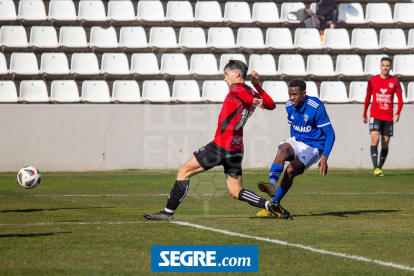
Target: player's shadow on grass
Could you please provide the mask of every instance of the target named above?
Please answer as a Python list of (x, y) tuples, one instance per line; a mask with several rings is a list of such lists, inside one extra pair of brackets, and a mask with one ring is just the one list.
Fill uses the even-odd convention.
[(58, 234), (70, 234), (73, 232), (48, 232), (50, 233), (45, 233), (27, 234), (0, 234), (0, 238), (18, 237), (30, 237), (47, 236), (52, 236)]
[(82, 207), (76, 208), (76, 207), (74, 208), (54, 208), (36, 209), (27, 209), (9, 210), (4, 210), (0, 211), (0, 213), (28, 213), (35, 212), (48, 211), (67, 210), (78, 210), (95, 209), (99, 209), (116, 208), (114, 207)]
[(360, 210), (358, 211), (353, 211), (335, 212), (331, 212), (316, 214), (310, 213), (312, 214), (300, 215), (294, 215), (294, 217), (303, 217), (322, 216), (332, 216), (343, 217), (347, 217), (347, 215), (359, 215), (369, 213), (388, 213), (399, 212), (403, 210)]

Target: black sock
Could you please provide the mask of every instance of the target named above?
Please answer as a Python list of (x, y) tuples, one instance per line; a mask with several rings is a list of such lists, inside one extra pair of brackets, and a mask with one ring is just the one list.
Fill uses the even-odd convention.
[(380, 161), (379, 168), (382, 169), (382, 167), (386, 159), (388, 152), (388, 148), (386, 149), (382, 148), (380, 155)]
[(248, 202), (251, 205), (260, 208), (267, 209), (266, 206), (266, 204), (267, 200), (259, 196), (253, 192), (242, 188), (239, 193), (238, 198), (239, 200)]
[(377, 146), (371, 146), (371, 155), (374, 168), (375, 170), (378, 166), (378, 151)]
[(171, 213), (174, 213), (181, 201), (183, 200), (186, 195), (188, 191), (189, 185), (189, 180), (177, 180), (174, 185), (169, 195), (166, 207), (164, 211)]

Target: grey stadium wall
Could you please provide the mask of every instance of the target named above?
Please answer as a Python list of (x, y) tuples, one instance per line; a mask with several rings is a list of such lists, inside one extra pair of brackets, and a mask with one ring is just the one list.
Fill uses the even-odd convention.
[[(137, 105), (119, 104), (80, 104), (60, 105), (38, 104), (25, 105), (3, 104), (0, 121), (1, 133), (0, 171), (18, 171), (23, 165), (33, 165), (41, 171), (79, 171), (102, 170), (143, 169), (176, 169), (186, 161), (194, 151), (212, 140), (214, 136), (221, 104), (190, 104), (186, 105), (142, 104)], [(362, 122), (363, 104), (330, 105), (326, 107), (336, 133), (336, 142), (328, 162), (331, 167), (346, 168), (372, 168), (370, 156), (370, 138), (367, 125)], [(257, 110), (246, 124), (244, 138), (245, 147), (244, 168), (270, 167), (280, 141), (289, 137), (289, 130), (284, 104), (278, 104), (274, 111)], [(414, 129), (412, 122), (414, 115), (414, 105), (406, 104), (403, 109), (400, 121), (394, 125), (394, 136), (391, 140), (390, 151), (384, 168), (414, 168), (414, 149), (413, 145)]]

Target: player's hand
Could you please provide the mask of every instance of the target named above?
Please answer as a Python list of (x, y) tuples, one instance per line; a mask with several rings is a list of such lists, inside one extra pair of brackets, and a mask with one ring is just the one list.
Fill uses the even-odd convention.
[(399, 120), (400, 115), (396, 114), (395, 114), (393, 119), (394, 123), (398, 122)]
[(364, 117), (363, 120), (364, 124), (367, 124), (368, 120), (368, 119)]
[(252, 71), (249, 75), (251, 75), (251, 82), (253, 85), (258, 84), (259, 80), (259, 77), (257, 72), (256, 71)]
[(259, 107), (259, 108), (263, 108), (263, 99), (259, 99), (255, 98), (253, 101), (253, 104)]
[(328, 166), (327, 162), (328, 158), (326, 156), (322, 156), (322, 157), (319, 163), (318, 168), (319, 170), (320, 168), (320, 175), (321, 173), (324, 177), (327, 174), (328, 170)]

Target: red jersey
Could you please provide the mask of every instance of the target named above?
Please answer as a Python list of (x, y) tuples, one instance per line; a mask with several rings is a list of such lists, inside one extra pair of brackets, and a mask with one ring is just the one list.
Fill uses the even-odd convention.
[(249, 118), (253, 113), (256, 107), (257, 106), (252, 103), (255, 98), (263, 99), (263, 106), (265, 109), (272, 110), (276, 107), (272, 99), (258, 84), (254, 85), (257, 91), (255, 91), (250, 87), (243, 83), (236, 83), (230, 86), (230, 91), (224, 100), (218, 121), (218, 127), (213, 142), (225, 149), (233, 151), (238, 151), (243, 150), (243, 128)]
[(364, 112), (363, 117), (367, 119), (367, 110), (371, 100), (371, 94), (373, 97), (373, 101), (372, 106), (370, 112), (370, 118), (375, 118), (380, 120), (389, 121), (393, 121), (393, 108), (394, 94), (396, 94), (398, 101), (398, 109), (396, 114), (399, 115), (401, 111), (403, 104), (402, 95), (402, 91), (401, 86), (399, 81), (396, 77), (392, 76), (386, 79), (380, 78), (382, 76), (378, 75), (371, 78), (368, 82), (367, 92), (364, 107)]

